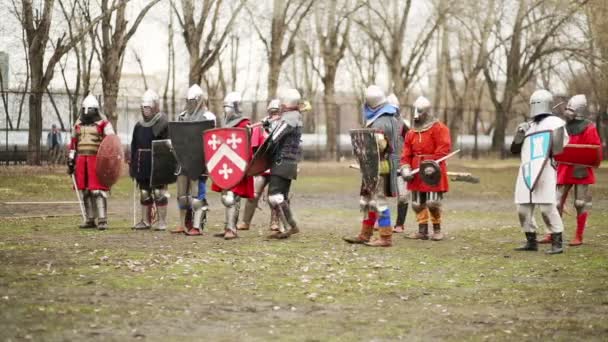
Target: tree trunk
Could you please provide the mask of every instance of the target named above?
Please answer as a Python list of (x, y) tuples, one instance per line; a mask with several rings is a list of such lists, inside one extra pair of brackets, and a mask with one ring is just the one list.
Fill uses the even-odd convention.
[(120, 76), (118, 76), (118, 79), (113, 79), (112, 81), (106, 80), (103, 85), (104, 90), (103, 100), (104, 98), (103, 108), (103, 112), (111, 123), (113, 127), (117, 130), (117, 126), (118, 114), (116, 111), (117, 107), (117, 96), (118, 98)]
[(449, 122), (450, 135), (452, 143), (453, 149), (459, 148), (457, 145), (458, 141), (458, 137), (462, 132), (462, 124), (464, 120), (464, 100), (463, 102), (459, 102), (453, 110), (451, 119)]
[(32, 88), (29, 97), (29, 118), (28, 141), (28, 146), (27, 159), (28, 165), (41, 165), (41, 143), (42, 121), (42, 105), (43, 89)]
[(325, 111), (326, 135), (326, 144), (327, 158), (331, 160), (339, 158), (336, 153), (338, 149), (337, 144), (339, 143), (339, 139), (337, 139), (338, 130), (337, 123), (337, 108), (334, 95), (334, 83), (333, 80), (325, 85), (324, 95), (323, 99)]
[(268, 79), (267, 96), (269, 98), (276, 98), (281, 68), (280, 54), (281, 52), (280, 50), (271, 52), (271, 55), (269, 59), (269, 68)]
[(494, 133), (492, 139), (492, 150), (499, 153), (500, 157), (503, 158), (505, 157), (504, 143), (505, 139), (505, 134), (507, 122), (507, 111), (506, 107), (497, 107), (496, 118), (494, 128)]

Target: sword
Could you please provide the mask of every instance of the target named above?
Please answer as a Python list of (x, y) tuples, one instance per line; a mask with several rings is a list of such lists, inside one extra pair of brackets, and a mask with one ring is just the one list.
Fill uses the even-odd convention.
[[(445, 156), (434, 161), (437, 163), (439, 163), (455, 155), (461, 151), (462, 150), (458, 149), (454, 151)], [(419, 173), (420, 169), (418, 168), (416, 168), (409, 173), (409, 175), (414, 175), (418, 173)]]
[(86, 222), (86, 216), (84, 206), (82, 200), (81, 201), (79, 190), (78, 190), (74, 174), (72, 174), (71, 177), (73, 184), (74, 189), (77, 197), (81, 213), (82, 219), (83, 217), (83, 222)]
[(133, 225), (134, 228), (137, 223), (136, 220), (136, 190), (137, 184), (135, 180), (136, 179), (132, 179), (133, 184), (132, 199), (132, 207)]

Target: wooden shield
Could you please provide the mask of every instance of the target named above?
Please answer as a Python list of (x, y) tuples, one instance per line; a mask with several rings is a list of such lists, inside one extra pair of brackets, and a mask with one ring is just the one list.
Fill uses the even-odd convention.
[(353, 153), (359, 162), (362, 179), (361, 191), (361, 195), (367, 195), (374, 194), (377, 190), (379, 179), (379, 169), (380, 155), (374, 129), (354, 129), (350, 131), (351, 141), (353, 148)]
[(99, 147), (96, 159), (96, 174), (98, 179), (101, 184), (107, 187), (111, 187), (117, 182), (121, 175), (124, 157), (122, 145), (120, 139), (117, 135), (109, 135), (104, 138)]
[(245, 175), (248, 163), (251, 158), (251, 150), (248, 130), (244, 128), (218, 128), (205, 131), (202, 136), (203, 140), (204, 155), (209, 177), (211, 178), (215, 185), (226, 190), (230, 189), (239, 184)]
[(601, 155), (602, 155), (601, 146), (597, 145), (579, 144), (567, 144), (564, 149), (563, 152), (555, 156), (555, 160), (559, 163), (573, 165), (577, 165), (598, 168), (600, 165), (602, 160)]

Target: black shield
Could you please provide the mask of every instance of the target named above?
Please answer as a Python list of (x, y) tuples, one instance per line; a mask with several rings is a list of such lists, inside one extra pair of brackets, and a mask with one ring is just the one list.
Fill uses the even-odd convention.
[(261, 174), (265, 171), (269, 169), (272, 164), (272, 153), (273, 149), (272, 140), (273, 139), (267, 138), (264, 142), (256, 151), (246, 171), (246, 176), (256, 176)]
[(361, 195), (367, 195), (374, 194), (377, 190), (379, 178), (379, 169), (380, 155), (374, 129), (354, 129), (350, 131), (351, 141), (353, 148), (353, 153), (359, 162), (362, 179), (361, 191)]
[(177, 178), (177, 173), (179, 169), (178, 163), (172, 146), (171, 140), (167, 139), (163, 140), (156, 140), (152, 142), (152, 170), (150, 180), (150, 186), (154, 187), (174, 183)]
[(214, 121), (209, 120), (207, 121), (183, 122), (169, 122), (169, 136), (178, 162), (181, 167), (181, 173), (186, 174), (190, 179), (195, 180), (202, 174), (206, 172), (204, 161), (203, 142), (202, 135), (205, 130), (212, 129), (215, 125)]
[[(425, 183), (431, 186), (436, 186), (440, 181), (442, 176), (440, 167), (438, 163), (432, 160), (426, 160), (422, 161), (419, 167), (419, 172), (421, 180)], [(430, 167), (433, 171), (429, 173), (425, 172)]]

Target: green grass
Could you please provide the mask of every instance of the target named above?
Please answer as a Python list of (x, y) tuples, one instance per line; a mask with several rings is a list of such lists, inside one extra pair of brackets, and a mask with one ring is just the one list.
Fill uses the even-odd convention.
[[(339, 237), (357, 233), (360, 216), (357, 205), (356, 175), (334, 172), (325, 165), (326, 170), (310, 171), (294, 184), (296, 210), (302, 226), (302, 233), (287, 241), (264, 241), (264, 226), (242, 233), (240, 240), (226, 241), (210, 237), (194, 238), (151, 232), (131, 232), (128, 214), (111, 219), (112, 230), (104, 232), (77, 230), (78, 217), (38, 219), (0, 219), (0, 339), (69, 340), (122, 340), (141, 337), (155, 341), (240, 340), (322, 341), (383, 340), (604, 340), (608, 333), (608, 233), (604, 230), (608, 212), (601, 194), (606, 193), (607, 170), (600, 170), (595, 202), (584, 247), (568, 248), (563, 255), (547, 256), (543, 253), (518, 253), (512, 250), (524, 240), (511, 202), (513, 166), (470, 169), (483, 179), (481, 185), (453, 184), (446, 205), (445, 216), (448, 238), (441, 242), (407, 240), (396, 235), (394, 248), (375, 249), (344, 244)], [(113, 192), (112, 200), (128, 204), (130, 183), (124, 178)], [(223, 217), (215, 194), (209, 230), (217, 231)], [(2, 176), (1, 186), (12, 190), (23, 176), (18, 174)], [(41, 184), (56, 179), (34, 174), (30, 181)], [(58, 197), (71, 195), (69, 190), (52, 183)], [(573, 216), (566, 217), (567, 235), (572, 232)], [(266, 222), (268, 211), (261, 211), (255, 222)], [(411, 212), (407, 224), (413, 225)]]

